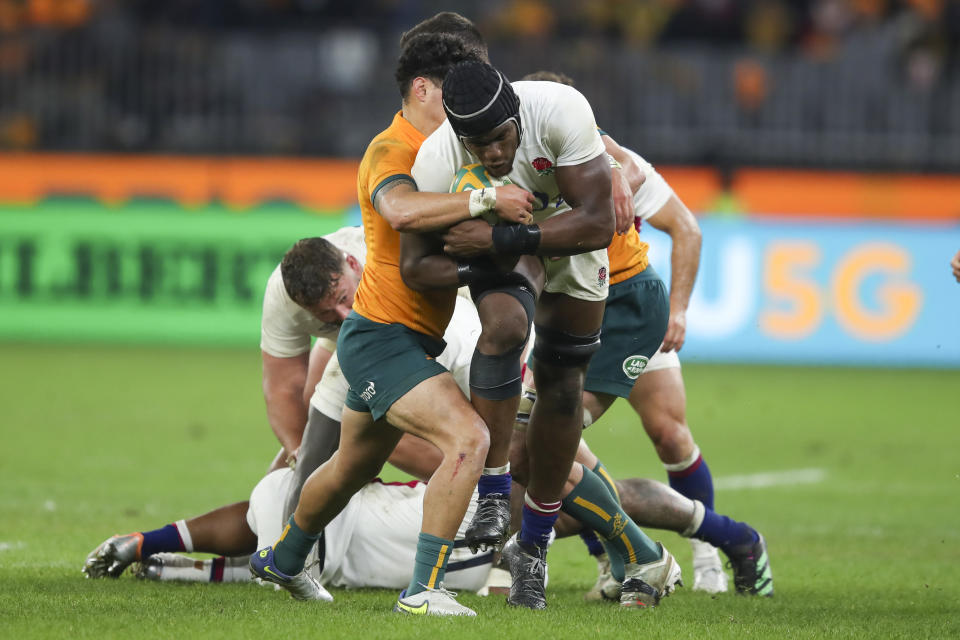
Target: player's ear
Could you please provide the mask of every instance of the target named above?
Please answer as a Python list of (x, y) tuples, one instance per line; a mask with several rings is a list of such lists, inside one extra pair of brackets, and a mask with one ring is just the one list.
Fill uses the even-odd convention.
[(346, 262), (349, 267), (359, 276), (362, 272), (362, 266), (359, 262), (354, 256), (350, 254), (346, 254)]
[(414, 78), (411, 85), (411, 93), (418, 101), (423, 102), (426, 98), (429, 87), (428, 85), (429, 81), (426, 77), (419, 76)]

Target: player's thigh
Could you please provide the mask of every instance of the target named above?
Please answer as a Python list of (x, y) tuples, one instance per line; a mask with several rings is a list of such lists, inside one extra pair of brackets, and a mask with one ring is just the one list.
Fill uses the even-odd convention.
[(670, 367), (646, 372), (638, 378), (629, 396), (629, 402), (640, 417), (645, 429), (650, 436), (655, 438), (671, 431), (686, 429), (686, 401), (685, 390), (680, 367)]
[(391, 405), (386, 414), (387, 420), (398, 429), (422, 438), (444, 450), (461, 443), (470, 446), (480, 446), (488, 437), (486, 426), (462, 392), (450, 372), (444, 372), (421, 381)]
[(584, 429), (588, 427), (602, 416), (616, 400), (617, 396), (612, 394), (597, 392), (583, 391), (583, 403), (584, 411), (590, 413), (589, 418), (585, 415)]
[[(342, 372), (349, 386), (344, 405), (357, 412), (370, 412), (374, 420), (380, 420), (399, 401), (426, 380), (441, 375), (449, 376), (448, 370), (436, 361), (446, 345), (441, 339), (416, 332), (400, 324), (383, 324), (370, 321), (353, 312), (342, 324), (337, 351)], [(406, 424), (401, 421), (392, 423), (401, 429)]]
[(544, 292), (538, 301), (535, 318), (536, 325), (578, 336), (583, 336), (591, 334), (599, 330), (602, 323), (605, 301), (585, 300), (560, 293)]
[(339, 448), (333, 458), (339, 472), (353, 478), (361, 478), (365, 481), (377, 474), (388, 458), (402, 435), (401, 431), (393, 427), (384, 419), (374, 420), (370, 413), (361, 412), (345, 407), (342, 416)]

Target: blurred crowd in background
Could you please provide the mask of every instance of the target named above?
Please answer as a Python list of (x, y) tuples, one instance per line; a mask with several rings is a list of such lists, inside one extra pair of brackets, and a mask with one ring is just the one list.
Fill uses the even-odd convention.
[(594, 107), (600, 126), (656, 162), (726, 165), (742, 164), (931, 171), (960, 171), (960, 0), (945, 0), (492, 0), (482, 3), (385, 0), (0, 0), (0, 150), (22, 149), (186, 153), (281, 154), (359, 157), (367, 141), (386, 124), (400, 102), (391, 77), (401, 31), (440, 10), (456, 10), (473, 19), (489, 40), (492, 61), (514, 79), (543, 68), (573, 76)]

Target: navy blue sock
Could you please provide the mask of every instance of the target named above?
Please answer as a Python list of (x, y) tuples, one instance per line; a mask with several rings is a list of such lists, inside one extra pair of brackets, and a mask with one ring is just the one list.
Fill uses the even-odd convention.
[(156, 553), (163, 552), (173, 552), (186, 550), (179, 534), (177, 528), (173, 523), (159, 529), (143, 533), (143, 543), (141, 549), (141, 559), (146, 558)]
[(698, 455), (695, 461), (684, 469), (675, 469), (676, 465), (666, 465), (668, 469), (669, 485), (677, 492), (692, 500), (699, 500), (708, 509), (714, 509), (714, 494), (712, 476), (708, 467), (702, 456)]
[(546, 508), (542, 510), (534, 510), (527, 503), (523, 506), (521, 527), (518, 537), (520, 541), (541, 547), (546, 549), (552, 528), (559, 515), (560, 502), (547, 505), (542, 503)]
[(591, 529), (584, 528), (579, 534), (586, 546), (590, 555), (596, 557), (601, 555), (606, 552), (595, 532)]
[(733, 520), (729, 517), (718, 514), (711, 509), (706, 509), (703, 522), (693, 536), (717, 547), (726, 552), (730, 547), (755, 543), (758, 539), (757, 532), (747, 524)]
[(504, 496), (509, 496), (511, 492), (511, 483), (512, 475), (508, 472), (503, 474), (487, 475), (481, 475), (478, 482), (478, 489), (479, 497), (483, 497), (492, 494), (500, 494)]

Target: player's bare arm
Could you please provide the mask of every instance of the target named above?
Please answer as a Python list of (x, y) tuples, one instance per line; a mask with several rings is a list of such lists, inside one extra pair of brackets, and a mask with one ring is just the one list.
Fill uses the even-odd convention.
[(303, 401), (308, 369), (309, 357), (307, 352), (293, 357), (277, 357), (262, 351), (263, 376), (262, 381), (268, 420), (273, 431), (283, 447), (287, 456), (293, 454), (300, 445), (307, 417), (307, 406)]
[(670, 310), (668, 325), (663, 342), (662, 351), (680, 350), (684, 344), (686, 327), (686, 313), (699, 266), (701, 243), (701, 232), (697, 220), (678, 197), (673, 195), (664, 206), (648, 219), (649, 223), (656, 228), (669, 234), (672, 240), (671, 259)]
[[(376, 195), (373, 204), (377, 212), (386, 219), (393, 229), (402, 232), (427, 232), (441, 230), (459, 222), (471, 219), (474, 215), (471, 210), (470, 192), (452, 194), (420, 192), (411, 178), (399, 177), (379, 190)], [(516, 185), (505, 185), (495, 189), (495, 202), (492, 207), (499, 217), (505, 221), (528, 224), (532, 221), (533, 195)]]
[[(552, 217), (539, 224), (539, 244), (532, 253), (548, 256), (567, 256), (605, 248), (609, 245), (614, 233), (615, 219), (611, 196), (610, 168), (606, 156), (600, 156), (580, 165), (558, 167), (556, 171), (557, 182), (562, 196), (573, 208), (569, 211)], [(467, 221), (453, 227), (443, 235), (444, 252), (459, 257), (472, 257), (495, 252), (492, 227), (482, 221)]]
[(960, 282), (960, 250), (955, 255), (951, 261), (952, 272), (957, 281)]
[(642, 185), (645, 180), (645, 175), (642, 170), (629, 154), (625, 152), (619, 144), (607, 134), (601, 136), (608, 155), (614, 159), (619, 166), (615, 166), (611, 173), (612, 192), (616, 222), (616, 233), (621, 234), (626, 233), (634, 223), (635, 209), (634, 211), (633, 195)]
[(400, 271), (405, 285), (416, 291), (459, 286), (458, 263), (452, 258), (441, 253), (441, 246), (437, 237), (433, 234), (402, 233), (400, 243)]

